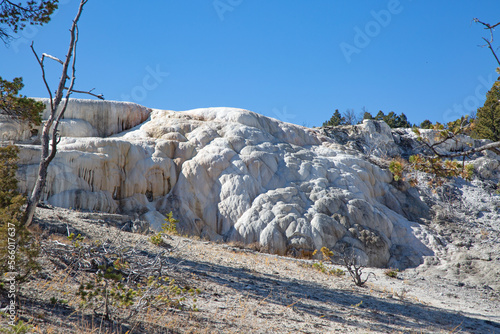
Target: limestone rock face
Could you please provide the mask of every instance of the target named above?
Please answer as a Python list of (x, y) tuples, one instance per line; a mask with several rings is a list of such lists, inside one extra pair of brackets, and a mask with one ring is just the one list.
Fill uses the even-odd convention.
[[(421, 264), (423, 255), (432, 255), (436, 245), (431, 232), (414, 220), (422, 213), (429, 210), (416, 193), (395, 187), (391, 173), (371, 163), (353, 147), (342, 143), (342, 138), (331, 138), (320, 131), (282, 122), (246, 110), (230, 108), (207, 108), (179, 112), (149, 109), (132, 104), (111, 102), (72, 100), (66, 118), (69, 127), (58, 146), (58, 153), (49, 168), (49, 177), (43, 199), (56, 206), (113, 213), (134, 213), (159, 229), (164, 215), (172, 210), (179, 222), (179, 229), (184, 233), (190, 233), (214, 240), (235, 241), (260, 244), (263, 249), (276, 254), (298, 254), (325, 247), (335, 249), (345, 244), (354, 248), (362, 261), (371, 266), (409, 267)], [(380, 122), (366, 122), (357, 129), (362, 148), (390, 155), (400, 152), (389, 129)], [(37, 169), (39, 146), (23, 145), (19, 172), (21, 190), (26, 191), (33, 186)]]
[(402, 154), (402, 150), (399, 145), (395, 142), (395, 137), (389, 126), (383, 121), (370, 120), (366, 119), (360, 124), (352, 126), (339, 126), (322, 128), (321, 131), (327, 136), (331, 138), (337, 143), (343, 146), (359, 152), (360, 151), (367, 155), (373, 155), (379, 157), (394, 157)]
[[(151, 109), (129, 102), (106, 101), (78, 99), (70, 99), (64, 117), (65, 122), (62, 123), (61, 131), (70, 137), (107, 137), (129, 129), (145, 121), (149, 116)], [(42, 118), (47, 120), (49, 111), (47, 107), (44, 112)], [(48, 105), (48, 99), (38, 99)], [(74, 124), (78, 129), (78, 135), (74, 135), (75, 129)], [(72, 125), (70, 119), (74, 122)]]
[(0, 115), (0, 141), (14, 141), (29, 140), (31, 136), (31, 132), (29, 126), (20, 122), (10, 119), (4, 115)]
[[(105, 101), (100, 101), (80, 99), (70, 99), (64, 117), (61, 121), (58, 129), (62, 137), (107, 137), (129, 129), (145, 121), (149, 116), (151, 109), (129, 102)], [(36, 133), (41, 133), (41, 125), (38, 129), (34, 129), (35, 137), (27, 125), (7, 118), (3, 118), (0, 114), (0, 140), (11, 140), (19, 142), (25, 142), (31, 139), (35, 142), (37, 139)], [(42, 114), (42, 120), (48, 119), (50, 111), (47, 107)], [(48, 98), (35, 99), (42, 102), (47, 106), (51, 103)], [(62, 109), (62, 105), (58, 108)]]

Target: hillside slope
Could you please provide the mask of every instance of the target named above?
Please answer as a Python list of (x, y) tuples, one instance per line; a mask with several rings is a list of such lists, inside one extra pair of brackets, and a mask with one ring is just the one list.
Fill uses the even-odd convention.
[[(243, 248), (236, 244), (215, 243), (197, 239), (174, 236), (168, 238), (166, 247), (157, 247), (150, 243), (149, 236), (125, 231), (130, 229), (131, 217), (121, 215), (79, 212), (57, 208), (39, 208), (35, 220), (42, 229), (38, 235), (42, 245), (42, 271), (22, 285), (18, 297), (20, 305), (19, 319), (30, 325), (35, 333), (276, 333), (498, 333), (500, 329), (500, 293), (477, 283), (473, 277), (464, 283), (442, 276), (432, 266), (424, 265), (397, 273), (397, 278), (387, 277), (383, 269), (368, 268), (364, 271), (373, 273), (364, 287), (356, 287), (347, 275), (336, 276), (320, 272), (312, 266), (316, 261), (266, 254)], [(182, 287), (199, 289), (200, 293), (195, 298), (187, 296), (182, 310), (172, 307), (157, 308), (149, 307), (139, 314), (127, 319), (129, 311), (126, 307), (111, 314), (113, 321), (102, 320), (102, 309), (82, 308), (77, 294), (80, 283), (95, 274), (93, 267), (78, 266), (78, 250), (65, 238), (69, 233), (81, 234), (84, 238), (80, 245), (101, 245), (99, 253), (110, 261), (120, 256), (115, 250), (135, 250), (136, 260), (145, 263), (144, 274), (148, 268), (156, 268), (157, 275), (172, 278)], [(0, 317), (0, 327), (6, 328), (6, 317)], [(338, 266), (333, 267), (325, 263), (326, 269), (346, 269)], [(1, 299), (0, 304), (5, 306), (8, 300)], [(129, 262), (129, 267), (135, 267), (135, 263)], [(196, 303), (197, 312), (191, 308)]]

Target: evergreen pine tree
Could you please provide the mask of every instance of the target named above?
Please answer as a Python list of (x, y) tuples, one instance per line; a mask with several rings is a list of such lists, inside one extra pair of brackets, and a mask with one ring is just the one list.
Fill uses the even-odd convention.
[(21, 226), (22, 206), (25, 201), (24, 197), (18, 193), (17, 188), (18, 181), (16, 178), (17, 162), (19, 150), (16, 146), (9, 146), (5, 147), (0, 147), (0, 277), (4, 277), (4, 273), (11, 272), (16, 273), (16, 279), (22, 281), (39, 268), (36, 258), (38, 255), (39, 247), (29, 230), (25, 227)]
[(500, 81), (497, 81), (487, 94), (487, 98), (484, 106), (478, 109), (477, 113), (477, 117), (474, 123), (475, 135), (481, 139), (489, 139), (493, 141), (500, 141)]
[(394, 128), (399, 126), (397, 126), (398, 124), (397, 116), (392, 110), (387, 116), (383, 117), (383, 120), (390, 126), (388, 127)]
[(41, 114), (46, 106), (41, 102), (36, 101), (18, 93), (25, 86), (22, 82), (22, 78), (14, 78), (12, 82), (5, 80), (0, 75), (0, 115), (5, 115), (20, 121), (25, 121), (32, 125), (41, 125)]
[(382, 110), (379, 110), (379, 111), (375, 117), (374, 119), (377, 120), (384, 120), (384, 119), (386, 116)]
[(323, 123), (323, 126), (337, 126), (345, 123), (345, 119), (341, 114), (338, 109), (336, 109), (333, 115), (330, 119), (330, 120)]
[(369, 119), (371, 120), (375, 118), (371, 115), (372, 114), (368, 112), (364, 112), (363, 116), (363, 120), (365, 119)]
[(433, 127), (433, 125), (431, 121), (426, 119), (427, 120), (425, 120), (418, 126), (422, 129), (432, 129)]
[(411, 127), (411, 123), (409, 121), (408, 123), (407, 116), (403, 113), (399, 114), (401, 115), (396, 116), (396, 122), (395, 127), (402, 128), (407, 128)]

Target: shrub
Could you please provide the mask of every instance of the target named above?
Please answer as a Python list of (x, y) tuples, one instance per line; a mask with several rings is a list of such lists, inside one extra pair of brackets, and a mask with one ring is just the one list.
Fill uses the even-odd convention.
[(173, 214), (174, 213), (170, 212), (165, 219), (166, 222), (162, 224), (162, 230), (154, 235), (150, 237), (150, 242), (158, 246), (162, 246), (166, 244), (162, 237), (165, 235), (178, 235), (177, 225), (176, 225), (179, 221), (173, 218)]
[(328, 269), (322, 261), (318, 261), (320, 262), (313, 263), (311, 266), (312, 268), (317, 270), (321, 272), (326, 274), (335, 276), (339, 277), (345, 275), (345, 272), (341, 269), (337, 268), (333, 269)]
[(39, 246), (28, 229), (21, 224), (23, 212), (21, 210), (22, 206), (25, 202), (24, 197), (16, 191), (18, 182), (16, 178), (17, 162), (19, 149), (14, 146), (9, 146), (5, 147), (0, 147), (0, 275), (3, 277), (6, 272), (16, 272), (16, 280), (22, 281), (39, 268), (39, 266), (36, 260), (39, 250)]
[[(91, 308), (95, 314), (101, 310), (103, 318), (107, 320), (111, 320), (118, 317), (128, 319), (139, 314), (148, 308), (161, 309), (175, 308), (182, 309), (185, 296), (199, 294), (200, 290), (188, 287), (182, 288), (173, 279), (166, 277), (156, 277), (150, 276), (137, 284), (133, 284), (124, 275), (121, 271), (121, 265), (116, 260), (111, 266), (107, 267), (105, 265), (99, 266), (99, 270), (97, 274), (92, 276), (87, 282), (82, 282), (76, 294), (81, 299), (80, 308), (82, 309)], [(191, 309), (197, 312), (196, 301), (194, 297)], [(128, 311), (128, 315), (124, 316), (125, 311)]]
[(32, 332), (33, 326), (25, 323), (21, 320), (19, 320), (16, 324), (7, 328), (0, 329), (0, 333), (15, 334), (23, 334), (27, 333)]
[(167, 214), (167, 218), (165, 218), (165, 220), (166, 222), (162, 224), (162, 232), (168, 234), (174, 235), (178, 235), (177, 225), (176, 225), (178, 222), (179, 221), (175, 219), (174, 220), (172, 211)]
[(137, 292), (123, 284), (123, 277), (117, 269), (115, 263), (109, 267), (105, 265), (98, 266), (99, 270), (96, 275), (94, 275), (90, 281), (81, 284), (76, 295), (82, 299), (81, 307), (90, 307), (94, 309), (94, 312), (104, 307), (103, 315), (105, 319), (109, 320), (111, 317), (112, 308), (120, 308), (129, 306), (133, 304), (133, 299), (137, 293)]
[(432, 129), (433, 127), (433, 125), (431, 121), (426, 119), (426, 120), (423, 121), (419, 126), (419, 128), (424, 129)]
[(397, 269), (390, 269), (392, 268), (388, 269), (384, 272), (386, 276), (393, 278), (397, 278), (397, 277), (399, 270)]
[(327, 271), (327, 269), (322, 261), (315, 263), (312, 264), (312, 268), (313, 268), (323, 273), (326, 273)]
[[(369, 275), (374, 273), (369, 273), (364, 279), (362, 278), (363, 270), (364, 266), (360, 264), (358, 257), (355, 254), (352, 247), (347, 248), (344, 244), (339, 253), (340, 261), (348, 271), (354, 283), (358, 286), (362, 286), (368, 281)], [(334, 254), (331, 250), (326, 247), (322, 247), (321, 251), (323, 258), (329, 261), (334, 264), (337, 262), (334, 259)]]
[[(79, 306), (82, 311), (88, 309), (108, 320), (127, 320), (153, 310), (167, 310), (171, 308), (181, 309), (188, 306), (183, 304), (186, 298), (201, 292), (197, 289), (186, 287), (182, 288), (172, 279), (162, 274), (167, 264), (164, 251), (157, 254), (153, 260), (138, 253), (136, 249), (126, 245), (117, 247), (106, 242), (99, 242), (87, 243), (81, 235), (72, 234), (67, 237), (73, 243), (67, 246), (49, 250), (48, 254), (62, 260), (72, 256), (71, 261), (66, 261), (75, 274), (83, 269), (91, 272), (97, 269), (96, 273), (85, 274), (75, 294), (80, 300)], [(196, 311), (196, 298), (192, 298), (193, 303), (190, 309)], [(170, 220), (174, 219), (169, 215)]]
[[(414, 133), (417, 135), (417, 140), (431, 153), (427, 155), (423, 154), (413, 155), (409, 157), (408, 161), (401, 158), (392, 159), (388, 169), (393, 173), (394, 181), (407, 180), (413, 186), (417, 185), (416, 171), (427, 173), (433, 177), (428, 182), (430, 186), (437, 187), (442, 186), (448, 178), (459, 177), (467, 180), (471, 180), (473, 176), (474, 168), (473, 164), (465, 164), (464, 158), (460, 161), (448, 159), (446, 155), (440, 155), (437, 150), (440, 145), (451, 140), (458, 140), (458, 135), (462, 133), (464, 128), (460, 125), (446, 130), (443, 125), (438, 123), (433, 127), (437, 132), (435, 142), (431, 144), (428, 140), (422, 137), (418, 128), (413, 128)], [(466, 122), (468, 118), (464, 117), (461, 120), (461, 124)]]
[(432, 176), (428, 183), (431, 186), (442, 186), (448, 178), (459, 177), (471, 181), (475, 167), (471, 164), (465, 164), (462, 162), (450, 160), (446, 160), (439, 157), (429, 157), (421, 155), (414, 155), (409, 157), (408, 162), (400, 158), (392, 160), (389, 166), (389, 169), (392, 173), (395, 181), (404, 180), (409, 182), (412, 187), (418, 184), (415, 172), (418, 171), (426, 173)]

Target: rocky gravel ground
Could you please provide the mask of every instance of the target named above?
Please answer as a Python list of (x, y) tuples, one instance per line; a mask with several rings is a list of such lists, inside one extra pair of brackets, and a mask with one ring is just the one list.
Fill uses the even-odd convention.
[[(75, 296), (82, 273), (69, 272), (42, 258), (43, 270), (22, 286), (19, 293), (20, 319), (32, 326), (31, 331), (39, 333), (491, 333), (500, 333), (500, 309), (498, 233), (498, 218), (488, 205), (488, 211), (464, 222), (448, 223), (444, 216), (451, 211), (436, 213), (438, 218), (429, 223), (440, 237), (443, 244), (439, 253), (427, 258), (421, 266), (395, 273), (396, 278), (386, 276), (387, 269), (366, 268), (364, 273), (373, 272), (365, 286), (357, 288), (348, 275), (338, 276), (321, 272), (312, 267), (316, 260), (290, 258), (262, 253), (233, 244), (220, 244), (193, 238), (174, 236), (168, 239), (168, 248), (155, 246), (149, 240), (151, 235), (127, 232), (123, 230), (142, 230), (141, 224), (131, 224), (127, 216), (79, 212), (56, 208), (38, 209), (37, 220), (41, 227), (38, 232), (45, 242), (64, 243), (68, 232), (81, 233), (87, 243), (99, 241), (135, 247), (147, 256), (153, 258), (168, 249), (164, 256), (167, 264), (162, 272), (183, 286), (191, 286), (201, 290), (195, 303), (193, 297), (186, 297), (185, 305), (196, 303), (197, 310), (187, 307), (182, 310), (168, 309), (139, 315), (132, 319), (123, 319), (123, 314), (114, 314), (114, 321), (102, 321), (98, 314), (79, 310), (79, 299)], [(471, 195), (464, 196), (477, 205), (482, 195), (478, 193), (476, 199)], [(473, 194), (475, 190), (465, 185), (461, 188), (462, 193)], [(2, 316), (0, 325), (7, 329), (6, 319)], [(462, 211), (451, 209), (452, 214), (459, 216)], [(471, 204), (466, 209), (475, 212), (475, 207)], [(327, 269), (335, 268), (325, 263)]]

